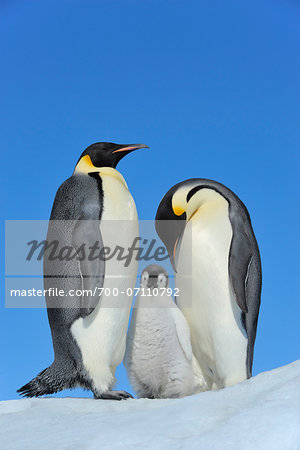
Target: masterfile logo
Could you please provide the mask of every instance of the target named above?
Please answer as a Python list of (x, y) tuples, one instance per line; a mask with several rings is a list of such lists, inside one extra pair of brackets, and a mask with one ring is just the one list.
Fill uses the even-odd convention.
[[(95, 304), (105, 297), (111, 299), (105, 306), (118, 307), (139, 294), (139, 279), (144, 268), (150, 264), (160, 264), (167, 270), (170, 280), (170, 287), (167, 294), (175, 297), (179, 295), (174, 284), (173, 271), (167, 250), (155, 231), (155, 221), (101, 221), (101, 227), (98, 221), (6, 221), (5, 251), (6, 273), (6, 290), (5, 301), (6, 307), (38, 307), (71, 308), (75, 306), (72, 298), (80, 296), (82, 300), (80, 307), (85, 307), (86, 302), (90, 304), (93, 297)], [(190, 261), (179, 275), (191, 279), (192, 273), (192, 247)], [(168, 227), (167, 220), (164, 226)]]

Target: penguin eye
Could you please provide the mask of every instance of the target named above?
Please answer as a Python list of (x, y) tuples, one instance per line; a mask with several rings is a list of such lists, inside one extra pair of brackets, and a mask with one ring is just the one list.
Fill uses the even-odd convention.
[(148, 273), (146, 272), (142, 274), (142, 281), (147, 282), (149, 277)]
[(166, 278), (164, 274), (160, 274), (158, 278), (158, 282), (160, 283), (164, 283), (166, 280)]

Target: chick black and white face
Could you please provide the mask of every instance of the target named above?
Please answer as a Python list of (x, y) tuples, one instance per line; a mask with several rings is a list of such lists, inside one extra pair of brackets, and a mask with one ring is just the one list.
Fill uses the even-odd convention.
[(161, 266), (153, 264), (145, 268), (141, 276), (141, 284), (140, 282), (141, 287), (146, 288), (154, 289), (155, 288), (166, 288), (168, 285), (168, 275), (167, 273)]

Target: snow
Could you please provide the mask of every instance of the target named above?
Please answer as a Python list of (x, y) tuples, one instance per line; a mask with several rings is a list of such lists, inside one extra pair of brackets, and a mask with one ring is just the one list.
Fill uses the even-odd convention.
[(159, 449), (236, 450), (258, 449), (269, 450), (300, 449), (300, 359), (292, 364), (259, 375), (235, 386), (218, 391), (210, 391), (181, 399), (159, 400), (149, 400), (145, 399), (121, 401), (105, 401), (82, 398), (56, 398), (24, 399), (0, 402), (0, 442), (3, 449), (99, 449)]

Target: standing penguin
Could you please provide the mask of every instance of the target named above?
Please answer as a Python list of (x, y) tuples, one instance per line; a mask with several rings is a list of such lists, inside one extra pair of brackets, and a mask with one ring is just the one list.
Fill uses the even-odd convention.
[[(190, 327), (193, 352), (201, 368), (209, 388), (222, 388), (234, 384), (252, 376), (253, 355), (261, 293), (261, 263), (258, 247), (252, 227), (249, 214), (245, 206), (237, 196), (225, 186), (215, 181), (195, 178), (177, 184), (168, 191), (159, 205), (156, 216), (156, 231), (165, 244), (169, 253), (171, 262), (176, 273), (176, 286), (179, 290), (177, 302), (184, 314)], [(192, 271), (187, 275), (189, 263)], [(190, 299), (189, 305), (186, 298)]]
[[(114, 250), (118, 247), (127, 249), (138, 235), (138, 220), (135, 204), (123, 177), (115, 168), (122, 158), (134, 150), (147, 147), (143, 144), (123, 145), (104, 142), (91, 145), (81, 155), (72, 176), (63, 183), (58, 190), (55, 198), (48, 228), (47, 247), (44, 256), (44, 286), (48, 293), (46, 297), (48, 317), (51, 329), (55, 358), (52, 365), (37, 375), (38, 376), (17, 391), (27, 397), (39, 396), (78, 386), (92, 390), (95, 398), (120, 400), (131, 396), (127, 392), (111, 390), (115, 380), (114, 375), (116, 366), (121, 363), (125, 351), (126, 335), (132, 298), (130, 294), (135, 285), (137, 270), (137, 261), (132, 260), (130, 265), (124, 264), (124, 260), (113, 255), (109, 258), (100, 257), (100, 252), (106, 249)], [(52, 287), (65, 293), (62, 297), (54, 298), (49, 295)], [(52, 243), (58, 243), (57, 251), (61, 257), (53, 257)], [(74, 250), (75, 258), (67, 251), (67, 257), (63, 258), (65, 249)], [(96, 248), (99, 254), (95, 255)]]
[(192, 354), (189, 327), (183, 315), (174, 302), (171, 295), (172, 290), (168, 286), (168, 273), (160, 266), (154, 264), (146, 267), (142, 273), (139, 294), (133, 312), (127, 339), (126, 351), (124, 361), (131, 384), (139, 397), (154, 398), (174, 398), (186, 396), (205, 389), (205, 383), (200, 371), (198, 378), (198, 365)]

